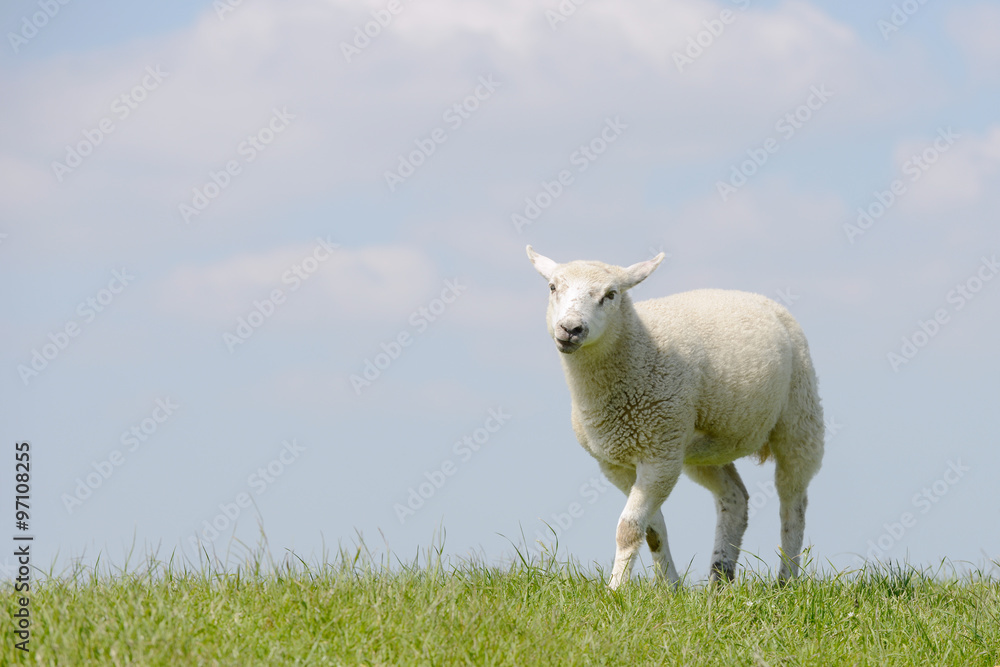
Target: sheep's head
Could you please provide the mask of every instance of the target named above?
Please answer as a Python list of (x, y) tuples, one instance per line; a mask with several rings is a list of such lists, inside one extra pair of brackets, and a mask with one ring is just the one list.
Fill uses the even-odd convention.
[(528, 256), (538, 272), (548, 280), (550, 293), (547, 315), (548, 330), (560, 352), (568, 354), (598, 341), (620, 311), (624, 293), (639, 283), (653, 272), (663, 259), (663, 253), (648, 261), (640, 262), (628, 267), (621, 267), (594, 261), (576, 261), (560, 264), (535, 252), (530, 245), (526, 247)]

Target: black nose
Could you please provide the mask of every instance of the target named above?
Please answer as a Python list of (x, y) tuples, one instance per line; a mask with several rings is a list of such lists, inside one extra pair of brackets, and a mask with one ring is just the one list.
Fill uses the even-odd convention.
[(585, 331), (585, 326), (581, 324), (570, 328), (565, 325), (560, 325), (563, 330), (570, 336), (581, 336)]

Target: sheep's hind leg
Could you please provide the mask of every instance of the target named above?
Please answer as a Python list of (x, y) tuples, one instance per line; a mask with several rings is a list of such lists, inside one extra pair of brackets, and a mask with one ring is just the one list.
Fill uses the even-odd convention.
[(646, 539), (652, 555), (657, 580), (666, 580), (675, 588), (680, 580), (670, 552), (667, 540), (667, 533), (662, 511), (656, 509), (646, 530)]
[(791, 579), (797, 577), (799, 572), (799, 564), (804, 532), (804, 520), (807, 501), (807, 496), (804, 490), (801, 494), (789, 500), (782, 497), (780, 504), (782, 553), (778, 579), (781, 584), (787, 583)]
[(823, 450), (822, 433), (812, 438), (804, 437), (793, 439), (785, 437), (779, 431), (772, 439), (771, 449), (776, 462), (775, 475), (775, 486), (780, 501), (781, 541), (782, 552), (778, 578), (780, 584), (798, 576), (800, 557), (803, 543), (808, 484), (819, 468)]
[(716, 498), (717, 523), (710, 578), (713, 583), (723, 579), (729, 581), (734, 580), (737, 560), (748, 520), (748, 494), (733, 462), (725, 465), (686, 465), (683, 470), (694, 481), (711, 491)]
[(781, 534), (782, 552), (778, 578), (779, 582), (783, 584), (798, 576), (800, 555), (803, 543), (807, 498), (806, 487), (809, 480), (778, 460), (776, 468), (775, 483), (780, 503)]
[[(643, 538), (647, 536), (647, 529), (652, 525), (657, 538), (661, 537), (657, 530), (659, 526), (654, 515), (659, 515), (660, 507), (675, 485), (682, 467), (679, 461), (657, 461), (653, 463), (641, 463), (636, 466), (636, 478), (628, 494), (628, 500), (619, 520), (616, 535), (616, 554), (611, 576), (608, 586), (612, 589), (616, 589), (629, 578), (634, 557), (641, 545)], [(666, 539), (666, 531), (662, 528), (661, 554), (669, 554)], [(668, 566), (667, 576), (670, 576), (671, 566)]]

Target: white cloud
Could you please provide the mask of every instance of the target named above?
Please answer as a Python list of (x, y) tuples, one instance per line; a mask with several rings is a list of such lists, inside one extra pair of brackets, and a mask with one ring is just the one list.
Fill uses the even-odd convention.
[(964, 132), (943, 153), (936, 148), (946, 145), (936, 136), (913, 138), (900, 142), (894, 153), (895, 161), (901, 171), (900, 178), (911, 192), (901, 198), (900, 210), (909, 214), (934, 215), (938, 221), (941, 214), (955, 213), (955, 207), (963, 207), (963, 213), (967, 213), (968, 207), (985, 205), (996, 200), (997, 185), (1000, 174), (1000, 125), (993, 125), (980, 135)]
[(994, 79), (1000, 76), (1000, 41), (996, 38), (1000, 32), (1000, 7), (993, 3), (983, 3), (975, 5), (954, 7), (949, 14), (946, 22), (947, 32), (962, 52), (972, 73), (979, 77)]
[[(269, 197), (328, 191), (331, 184), (371, 183), (396, 162), (394, 157), (441, 122), (442, 111), (473, 88), (477, 76), (493, 73), (504, 83), (489, 121), (489, 149), (502, 156), (493, 169), (520, 160), (528, 162), (534, 149), (517, 143), (529, 131), (580, 141), (578, 127), (591, 127), (594, 113), (629, 110), (629, 120), (660, 128), (643, 152), (656, 157), (685, 159), (770, 127), (778, 113), (800, 103), (811, 85), (825, 83), (841, 97), (864, 90), (873, 102), (841, 106), (833, 115), (849, 118), (889, 97), (904, 105), (914, 92), (903, 90), (902, 79), (881, 77), (894, 63), (861, 44), (851, 29), (804, 2), (788, 2), (773, 10), (737, 10), (729, 3), (704, 4), (693, 0), (645, 7), (594, 0), (583, 6), (555, 32), (548, 29), (543, 6), (524, 0), (508, 3), (437, 0), (408, 4), (351, 64), (339, 53), (338, 42), (353, 39), (353, 26), (364, 25), (379, 2), (361, 10), (356, 3), (321, 5), (261, 1), (243, 4), (223, 21), (207, 10), (194, 25), (149, 44), (119, 46), (75, 61), (61, 57), (42, 62), (12, 83), (32, 90), (13, 98), (9, 124), (0, 131), (4, 144), (49, 163), (94, 122), (107, 115), (111, 101), (137, 84), (146, 65), (160, 65), (170, 74), (73, 177), (93, 188), (120, 181), (154, 194), (159, 203), (170, 205), (234, 155), (240, 141), (263, 126), (274, 106), (284, 106), (297, 115), (294, 127), (267, 158), (273, 184)], [(689, 70), (678, 74), (671, 55), (725, 7), (738, 17)]]
[[(409, 4), (352, 63), (338, 49), (382, 2), (281, 3), (264, 0), (243, 4), (222, 22), (209, 9), (191, 26), (152, 41), (115, 47), (73, 61), (62, 56), (30, 65), (12, 82), (32, 92), (11, 98), (10, 123), (0, 128), (0, 172), (14, 172), (23, 187), (5, 190), (0, 213), (31, 210), (32, 219), (11, 216), (19, 237), (72, 239), (72, 250), (112, 254), (115, 244), (161, 244), (163, 235), (140, 227), (164, 219), (182, 226), (175, 208), (236, 152), (246, 135), (264, 126), (274, 106), (287, 106), (297, 119), (185, 233), (169, 230), (172, 242), (210, 244), (237, 229), (249, 236), (304, 200), (339, 203), (350, 198), (354, 224), (384, 215), (382, 172), (437, 124), (448, 105), (468, 93), (479, 75), (494, 73), (504, 85), (465, 128), (458, 129), (396, 197), (414, 196), (394, 225), (375, 227), (370, 243), (439, 243), (509, 277), (522, 270), (524, 242), (548, 242), (552, 254), (613, 249), (623, 261), (646, 252), (647, 244), (666, 243), (678, 263), (692, 258), (690, 279), (716, 282), (746, 268), (743, 248), (756, 243), (772, 258), (788, 257), (785, 247), (835, 247), (846, 207), (832, 193), (795, 193), (771, 164), (725, 206), (713, 194), (668, 211), (644, 201), (643, 181), (653, 169), (736, 161), (768, 135), (781, 115), (804, 101), (811, 86), (825, 84), (835, 95), (804, 131), (832, 142), (850, 126), (879, 124), (940, 84), (912, 71), (920, 64), (867, 47), (852, 28), (804, 1), (742, 11), (729, 2), (620, 3), (591, 0), (552, 32), (544, 16), (556, 3), (437, 0)], [(324, 266), (307, 301), (315, 317), (332, 307), (361, 322), (397, 319), (427, 300), (443, 277), (423, 250), (387, 246), (395, 261), (381, 264), (382, 245), (370, 256), (365, 249), (343, 250), (343, 264)], [(178, 266), (159, 289), (167, 312), (228, 324), (273, 285), (303, 250), (285, 247), (211, 264)], [(146, 65), (161, 65), (170, 76), (65, 184), (48, 186), (22, 164), (47, 164), (120, 94), (134, 86)], [(599, 129), (604, 116), (620, 112), (630, 126), (622, 140), (521, 238), (510, 233), (509, 214)], [(953, 165), (941, 160), (911, 202), (975, 200), (993, 179), (991, 142), (974, 151), (957, 145)], [(483, 284), (454, 310), (456, 321), (508, 326), (521, 315), (521, 285)], [(672, 57), (725, 8), (737, 17), (692, 66), (679, 73)], [(428, 237), (400, 239), (393, 230), (411, 229), (449, 205), (474, 222), (427, 226)], [(489, 199), (464, 202), (466, 179), (480, 179)], [(630, 238), (606, 238), (611, 224), (628, 226)], [(177, 244), (153, 253), (179, 254)]]
[(725, 202), (714, 193), (702, 199), (692, 200), (677, 216), (677, 234), (673, 240), (687, 252), (699, 252), (717, 256), (720, 252), (739, 254), (750, 244), (762, 238), (773, 239), (770, 249), (777, 255), (793, 248), (832, 246), (838, 243), (839, 223), (844, 219), (845, 211), (841, 199), (832, 193), (802, 191), (780, 178), (769, 178), (761, 176), (759, 181), (751, 182)]
[(548, 28), (543, 18), (543, 7), (531, 0), (514, 0), (501, 3), (475, 2), (462, 2), (455, 0), (432, 0), (428, 2), (404, 4), (405, 10), (398, 19), (392, 30), (402, 38), (424, 49), (434, 48), (443, 40), (453, 39), (458, 36), (472, 36), (479, 40), (492, 41), (504, 51), (525, 56), (538, 40), (547, 37)]
[(254, 301), (268, 299), (273, 289), (281, 289), (288, 303), (297, 303), (295, 322), (323, 323), (328, 327), (340, 328), (374, 323), (398, 321), (423, 302), (439, 283), (436, 267), (420, 249), (401, 246), (371, 246), (360, 248), (338, 248), (304, 280), (292, 268), (297, 266), (308, 269), (303, 260), (312, 256), (315, 245), (304, 244), (257, 253), (248, 253), (205, 265), (184, 265), (173, 270), (157, 287), (159, 307), (169, 314), (182, 316), (217, 326), (231, 326), (236, 318), (251, 311)]
[(10, 155), (0, 155), (0, 182), (4, 183), (4, 187), (0, 191), (0, 210), (9, 211), (11, 215), (24, 216), (30, 212), (33, 206), (39, 204), (51, 186), (49, 175), (32, 164)]

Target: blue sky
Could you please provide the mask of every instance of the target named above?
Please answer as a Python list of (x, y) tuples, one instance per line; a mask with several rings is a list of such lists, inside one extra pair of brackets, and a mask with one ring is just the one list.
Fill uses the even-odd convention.
[[(264, 531), (275, 554), (291, 549), (308, 560), (362, 535), (372, 547), (408, 557), (445, 529), (447, 553), (507, 560), (513, 542), (560, 523), (559, 549), (587, 564), (610, 565), (623, 495), (600, 484), (596, 463), (576, 444), (569, 423), (569, 395), (543, 319), (548, 291), (523, 254), (526, 243), (561, 262), (582, 257), (627, 265), (664, 250), (668, 260), (633, 293), (637, 300), (705, 286), (756, 291), (785, 302), (809, 335), (830, 428), (824, 466), (811, 487), (806, 537), (817, 563), (852, 568), (867, 554), (931, 565), (944, 559), (981, 566), (1000, 555), (1000, 512), (996, 428), (1000, 280), (994, 281), (998, 234), (1000, 8), (993, 2), (926, 3), (884, 36), (885, 23), (907, 3), (759, 2), (586, 2), (552, 27), (559, 3), (400, 2), (297, 2), (245, 1), (220, 14), (212, 3), (7, 3), (0, 12), (5, 44), (0, 49), (0, 261), (4, 309), (0, 415), (5, 443), (33, 443), (32, 514), (37, 564), (122, 560), (129, 547), (191, 556), (192, 534), (223, 559)], [(707, 574), (715, 511), (709, 493), (684, 479), (664, 506), (673, 555), (697, 578)], [(756, 505), (743, 548), (775, 565), (777, 506), (767, 487), (773, 467), (738, 464)], [(374, 12), (385, 24), (345, 55)], [(14, 479), (11, 464), (0, 468), (4, 490)]]

